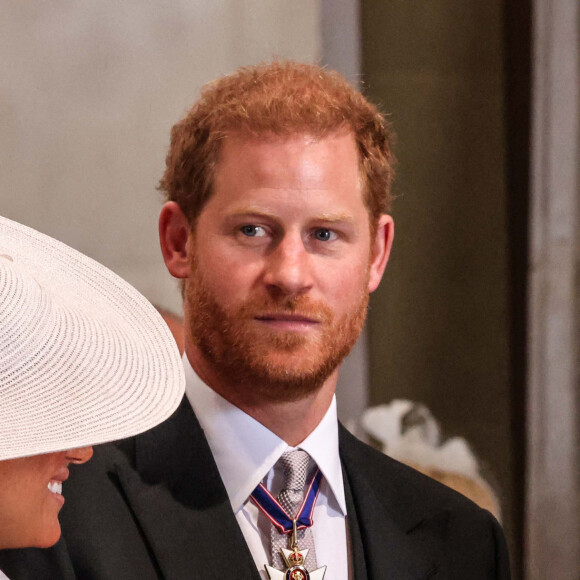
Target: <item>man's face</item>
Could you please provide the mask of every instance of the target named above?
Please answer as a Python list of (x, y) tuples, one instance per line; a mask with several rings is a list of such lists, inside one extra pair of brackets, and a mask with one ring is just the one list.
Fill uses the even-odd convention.
[(363, 202), (355, 142), (350, 134), (337, 134), (318, 140), (306, 135), (252, 138), (229, 134), (225, 141), (215, 177), (214, 193), (202, 211), (190, 240), (191, 272), (187, 285), (186, 306), (192, 339), (206, 361), (228, 382), (261, 390), (271, 400), (295, 400), (319, 387), (350, 350), (362, 328), (368, 303), (371, 244), (368, 212)]

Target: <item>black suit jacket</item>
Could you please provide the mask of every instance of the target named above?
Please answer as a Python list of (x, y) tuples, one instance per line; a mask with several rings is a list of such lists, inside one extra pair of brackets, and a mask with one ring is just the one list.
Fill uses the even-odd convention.
[[(66, 503), (61, 513), (63, 537), (54, 548), (47, 550), (13, 550), (0, 553), (0, 568), (13, 580), (72, 579), (85, 580), (168, 580), (213, 579), (260, 580), (252, 558), (236, 520), (207, 442), (186, 399), (169, 420), (152, 430), (116, 445), (96, 447), (93, 461), (75, 469), (64, 488)], [(345, 479), (351, 554), (355, 580), (481, 580), (509, 578), (508, 559), (502, 532), (494, 518), (460, 495), (361, 443), (341, 427), (340, 451)]]

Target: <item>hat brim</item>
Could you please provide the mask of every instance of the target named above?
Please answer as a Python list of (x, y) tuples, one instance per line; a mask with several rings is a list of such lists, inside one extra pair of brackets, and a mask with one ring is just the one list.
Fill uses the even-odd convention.
[(97, 262), (53, 238), (0, 216), (0, 388), (0, 460), (88, 446), (133, 436), (151, 428), (169, 417), (178, 406), (183, 396), (185, 379), (178, 349), (168, 327), (152, 305), (137, 291), (118, 276)]

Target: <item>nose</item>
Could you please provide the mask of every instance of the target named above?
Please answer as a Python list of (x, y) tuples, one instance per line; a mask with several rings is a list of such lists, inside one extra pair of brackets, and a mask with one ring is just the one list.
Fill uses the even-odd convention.
[(287, 233), (270, 252), (266, 259), (264, 281), (271, 293), (287, 297), (294, 297), (306, 293), (312, 286), (311, 265), (311, 257), (299, 233), (293, 234)]
[(69, 462), (77, 464), (81, 464), (86, 462), (92, 457), (93, 453), (93, 449), (90, 445), (89, 447), (84, 447), (66, 451), (66, 458)]

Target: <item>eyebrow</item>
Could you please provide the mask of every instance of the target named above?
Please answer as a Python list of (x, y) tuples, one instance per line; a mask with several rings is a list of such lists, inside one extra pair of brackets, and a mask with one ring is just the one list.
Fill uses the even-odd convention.
[(353, 222), (354, 220), (352, 215), (345, 213), (323, 213), (319, 215), (314, 219), (327, 222), (332, 223), (344, 222), (349, 223)]
[[(274, 213), (270, 213), (268, 212), (253, 206), (240, 206), (229, 212), (229, 217), (260, 217), (272, 219), (276, 217)], [(340, 213), (325, 212), (315, 215), (311, 221), (322, 221), (328, 223), (350, 223), (354, 222), (353, 216), (347, 213)]]

